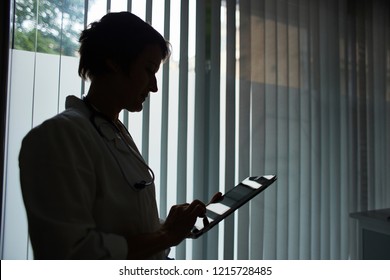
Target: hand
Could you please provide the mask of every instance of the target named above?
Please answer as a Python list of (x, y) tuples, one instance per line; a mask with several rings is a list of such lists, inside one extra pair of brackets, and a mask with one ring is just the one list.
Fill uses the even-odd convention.
[(176, 205), (171, 208), (167, 218), (165, 222), (162, 226), (162, 229), (168, 237), (172, 246), (175, 246), (188, 236), (196, 221), (198, 217), (204, 217), (206, 212), (206, 208), (205, 204), (198, 200), (194, 200), (191, 204), (186, 204)]
[(214, 195), (208, 204), (216, 203), (222, 200), (223, 198), (223, 196), (221, 192), (218, 192), (214, 194)]

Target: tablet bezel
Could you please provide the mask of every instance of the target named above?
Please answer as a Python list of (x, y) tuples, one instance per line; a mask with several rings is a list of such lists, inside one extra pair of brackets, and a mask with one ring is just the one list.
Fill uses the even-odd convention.
[[(276, 181), (277, 178), (276, 175), (264, 175), (262, 176), (252, 176), (247, 178), (234, 187), (227, 191), (221, 198), (218, 202), (212, 204), (206, 205), (206, 217), (215, 217), (210, 221), (206, 221), (209, 223), (201, 229), (198, 229), (195, 225), (189, 237), (193, 239), (197, 239), (198, 238), (211, 229), (223, 220), (249, 201), (262, 192), (269, 186)], [(218, 203), (227, 206), (221, 202), (225, 199), (230, 199), (229, 204), (233, 204), (226, 207), (230, 208), (220, 214), (219, 214), (209, 209), (215, 209)], [(239, 199), (232, 202), (233, 198), (231, 197), (238, 187), (245, 188), (246, 194)], [(198, 224), (202, 219), (203, 218), (198, 218)]]

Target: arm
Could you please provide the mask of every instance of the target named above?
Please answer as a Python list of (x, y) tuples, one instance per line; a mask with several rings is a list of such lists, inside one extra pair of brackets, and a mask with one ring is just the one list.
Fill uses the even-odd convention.
[[(166, 220), (160, 230), (154, 233), (130, 238), (127, 239), (128, 243), (128, 253), (127, 257), (130, 259), (141, 259), (173, 246), (177, 245), (190, 234), (190, 232), (194, 225), (198, 217), (203, 217), (206, 212), (206, 206), (198, 200), (196, 200), (189, 204), (176, 205), (172, 207)], [(212, 197), (209, 203), (217, 203), (222, 197), (222, 193), (218, 192)]]
[(197, 199), (190, 204), (176, 205), (172, 207), (166, 220), (159, 231), (145, 235), (133, 236), (127, 238), (128, 246), (128, 252), (127, 259), (144, 259), (151, 255), (177, 245), (189, 235), (191, 230), (194, 225), (197, 218), (205, 215), (205, 205)]

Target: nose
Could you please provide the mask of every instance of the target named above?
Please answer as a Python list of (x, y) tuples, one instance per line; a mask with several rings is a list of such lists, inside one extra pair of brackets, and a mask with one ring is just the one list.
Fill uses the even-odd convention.
[(156, 92), (158, 91), (157, 80), (155, 76), (153, 76), (152, 80), (151, 78), (150, 86), (149, 90), (152, 92)]

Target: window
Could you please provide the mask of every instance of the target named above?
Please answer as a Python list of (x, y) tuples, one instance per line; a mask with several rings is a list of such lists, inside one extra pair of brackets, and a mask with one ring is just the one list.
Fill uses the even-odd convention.
[(389, 173), (386, 168), (389, 164), (390, 120), (390, 50), (389, 23), (390, 5), (387, 1), (319, 0), (240, 1), (200, 0), (88, 1), (14, 0), (14, 47), (11, 51), (7, 139), (5, 201), (3, 208), (5, 226), (2, 233), (2, 259), (33, 258), (28, 243), (27, 225), (19, 187), (17, 159), (22, 138), (32, 127), (63, 110), (65, 95), (82, 95), (88, 88), (77, 75), (77, 40), (79, 32), (90, 22), (98, 19), (108, 11), (129, 10), (148, 21), (173, 44), (172, 58), (159, 71), (159, 93), (151, 96), (142, 113), (122, 115), (142, 153), (155, 172), (160, 217), (166, 216), (170, 206), (197, 198), (206, 201), (217, 191), (224, 191), (250, 175), (278, 174), (278, 181), (265, 192), (199, 240), (187, 240), (174, 249), (171, 255), (178, 259), (347, 259), (356, 257), (356, 223), (348, 217), (351, 212), (390, 207)]

